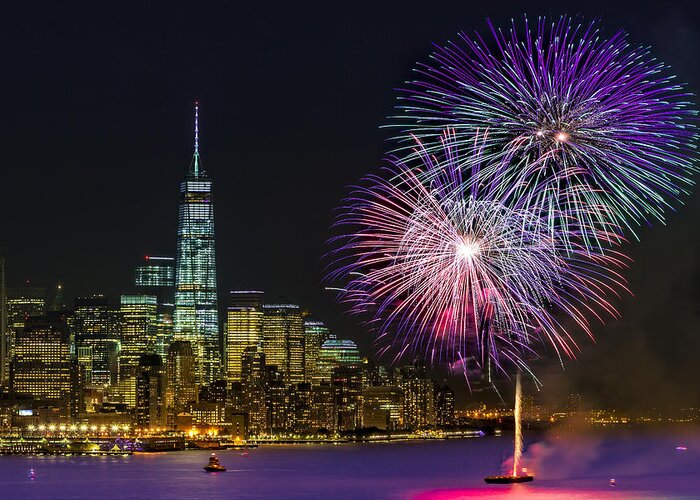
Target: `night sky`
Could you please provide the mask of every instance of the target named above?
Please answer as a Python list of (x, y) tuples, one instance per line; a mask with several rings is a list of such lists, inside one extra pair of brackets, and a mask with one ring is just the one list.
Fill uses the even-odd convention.
[[(267, 291), (271, 299), (281, 294), (313, 311), (340, 336), (354, 338), (368, 354), (372, 343), (357, 320), (346, 318), (320, 283), (323, 272), (321, 258), (334, 212), (348, 186), (380, 167), (388, 133), (379, 128), (391, 113), (397, 88), (410, 77), (415, 62), (428, 57), (432, 43), (453, 39), (458, 31), (484, 30), (486, 16), (501, 26), (513, 17), (568, 13), (601, 18), (608, 33), (623, 27), (636, 43), (649, 45), (696, 94), (700, 86), (700, 12), (693, 2), (654, 5), (650, 2), (526, 2), (522, 2), (392, 2), (286, 2), (278, 4), (256, 2), (126, 3), (15, 2), (3, 6), (0, 21), (2, 176), (0, 182), (0, 250), (7, 258), (9, 287), (28, 280), (37, 287), (65, 283), (68, 296), (101, 293), (115, 297), (130, 290), (134, 265), (147, 253), (175, 254), (178, 187), (192, 155), (192, 106), (195, 99), (201, 100), (201, 151), (204, 165), (214, 182), (220, 296), (223, 307), (228, 290), (253, 287)], [(641, 241), (626, 248), (636, 262), (628, 274), (634, 295), (619, 302), (622, 319), (599, 329), (596, 344), (584, 339), (578, 362), (569, 362), (564, 374), (555, 366), (543, 366), (545, 400), (579, 389), (589, 404), (680, 406), (700, 403), (697, 385), (700, 348), (699, 237), (700, 191), (677, 212), (669, 214), (668, 225), (641, 230)]]

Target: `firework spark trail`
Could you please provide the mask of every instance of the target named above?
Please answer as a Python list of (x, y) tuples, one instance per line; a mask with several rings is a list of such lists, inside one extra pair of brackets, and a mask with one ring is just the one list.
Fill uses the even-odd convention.
[[(481, 140), (477, 140), (469, 155), (469, 168), (465, 170), (454, 135), (448, 132), (442, 139), (441, 157), (429, 154), (419, 141), (416, 151), (417, 166), (396, 162), (381, 175), (368, 176), (366, 185), (355, 188), (342, 209), (337, 224), (344, 234), (334, 240), (333, 264), (327, 280), (344, 284), (338, 298), (355, 313), (370, 314), (382, 348), (398, 347), (399, 355), (419, 355), (433, 362), (477, 359), (482, 367), (488, 358), (500, 369), (512, 365), (529, 372), (525, 360), (533, 355), (541, 341), (554, 348), (559, 356), (575, 357), (577, 345), (564, 324), (570, 320), (591, 336), (589, 316), (603, 319), (605, 314), (617, 314), (606, 298), (626, 288), (624, 280), (615, 270), (625, 266), (626, 257), (613, 250), (597, 255), (571, 237), (565, 253), (562, 237), (551, 231), (549, 220), (527, 210), (510, 208), (491, 190), (466, 181), (480, 171)], [(595, 237), (608, 242), (611, 237), (599, 231)]]
[(648, 48), (631, 46), (622, 30), (606, 39), (597, 22), (578, 24), (564, 16), (555, 21), (542, 18), (532, 27), (526, 17), (522, 31), (514, 22), (505, 32), (489, 23), (491, 38), (461, 33), (458, 40), (436, 48), (430, 61), (417, 67), (418, 76), (402, 93), (397, 107), (400, 112), (389, 126), (395, 128), (401, 154), (411, 149), (414, 134), (426, 144), (430, 152), (440, 151), (439, 139), (445, 126), (453, 127), (460, 142), (470, 143), (480, 130), (489, 129), (482, 157), (488, 164), (473, 181), (481, 184), (494, 182), (501, 198), (513, 206), (567, 218), (553, 223), (580, 235), (586, 247), (599, 249), (605, 244), (597, 239), (599, 228), (608, 233), (617, 227), (634, 235), (637, 226), (648, 220), (664, 221), (664, 212), (677, 203), (692, 185), (691, 176), (697, 169), (695, 110), (683, 85), (676, 83), (664, 64), (653, 58)]

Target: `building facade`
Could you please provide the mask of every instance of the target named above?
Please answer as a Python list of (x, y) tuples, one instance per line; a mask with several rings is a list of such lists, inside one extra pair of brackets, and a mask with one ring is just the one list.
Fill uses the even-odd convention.
[(301, 310), (298, 305), (285, 303), (277, 304), (263, 304), (264, 313), (263, 320), (263, 351), (266, 356), (266, 362), (271, 365), (275, 365), (282, 375), (286, 385), (296, 384), (304, 382), (304, 371), (305, 367), (304, 356), (304, 330)]
[(70, 352), (70, 335), (65, 315), (59, 314), (51, 314), (43, 317), (35, 316), (27, 320), (23, 328), (16, 332), (14, 353), (11, 366), (13, 393), (20, 395), (30, 395), (33, 399), (55, 405), (64, 410), (64, 416), (69, 416), (74, 398), (75, 364)]
[(120, 368), (120, 379), (137, 374), (141, 355), (156, 352), (156, 345), (157, 297), (149, 295), (122, 295), (120, 303), (121, 323)]
[(174, 428), (177, 415), (188, 410), (189, 406), (197, 400), (198, 393), (195, 381), (195, 354), (190, 341), (173, 341), (168, 349), (166, 364), (166, 385), (165, 394), (166, 420), (168, 428)]
[(304, 351), (305, 373), (305, 382), (310, 383), (319, 378), (317, 372), (320, 351), (323, 344), (331, 335), (330, 330), (321, 320), (309, 315), (304, 317)]
[(244, 351), (250, 347), (261, 347), (263, 339), (263, 291), (239, 291), (230, 291), (230, 300), (227, 312), (226, 332), (224, 338), (224, 352), (226, 380), (230, 382), (240, 382), (242, 378), (242, 360)]
[(266, 358), (264, 353), (259, 349), (255, 347), (250, 347), (244, 351), (242, 363), (242, 382), (244, 411), (248, 414), (248, 421), (249, 431), (251, 435), (259, 435), (268, 433), (269, 429), (268, 393), (267, 386), (268, 381), (267, 376)]
[(9, 366), (14, 354), (14, 349), (16, 334), (21, 331), (31, 316), (43, 316), (46, 312), (46, 293), (44, 288), (31, 287), (5, 289), (5, 320), (4, 351), (5, 355), (2, 369), (9, 381)]
[(174, 322), (173, 318), (175, 282), (175, 258), (166, 256), (146, 255), (142, 263), (135, 268), (134, 284), (139, 294), (155, 296), (157, 300), (157, 316), (154, 324), (156, 343), (156, 353), (164, 359), (167, 354), (167, 349), (173, 338)]
[(118, 312), (111, 305), (108, 299), (100, 294), (89, 297), (75, 298), (75, 309), (73, 319), (73, 325), (76, 349), (91, 357), (89, 364), (91, 372), (84, 375), (86, 383), (96, 385), (109, 385), (117, 383), (119, 371), (119, 354), (121, 346), (120, 338), (121, 334), (121, 323)]
[(333, 370), (340, 366), (359, 365), (362, 361), (359, 350), (354, 342), (348, 339), (339, 339), (332, 336), (321, 345), (312, 381), (316, 385), (324, 381), (331, 381)]

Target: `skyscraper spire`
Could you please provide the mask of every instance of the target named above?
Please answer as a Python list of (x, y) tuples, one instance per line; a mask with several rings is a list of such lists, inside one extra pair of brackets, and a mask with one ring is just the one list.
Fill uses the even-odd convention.
[(194, 153), (192, 162), (192, 174), (197, 178), (200, 174), (200, 168), (199, 145), (199, 127), (198, 123), (199, 119), (199, 101), (195, 101), (195, 108), (194, 131)]
[(194, 124), (195, 130), (195, 138), (194, 149), (195, 155), (199, 156), (199, 131), (198, 124), (199, 112), (198, 114), (199, 106), (199, 102), (195, 100), (195, 120)]

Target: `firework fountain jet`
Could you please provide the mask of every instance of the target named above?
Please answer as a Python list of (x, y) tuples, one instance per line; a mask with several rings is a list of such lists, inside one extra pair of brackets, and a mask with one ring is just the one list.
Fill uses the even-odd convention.
[(513, 468), (512, 476), (517, 478), (520, 467), (520, 463), (522, 456), (523, 439), (522, 438), (522, 420), (521, 416), (522, 406), (522, 398), (521, 375), (520, 370), (516, 374), (515, 394), (514, 415), (514, 445)]

